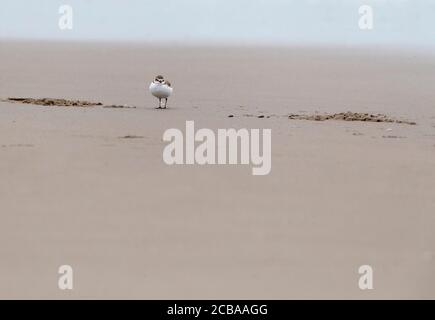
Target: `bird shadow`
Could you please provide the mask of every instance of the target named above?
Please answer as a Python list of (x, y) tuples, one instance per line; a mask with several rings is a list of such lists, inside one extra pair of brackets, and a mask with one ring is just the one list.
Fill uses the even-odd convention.
[(164, 111), (177, 110), (180, 108), (174, 107), (161, 108), (155, 107), (143, 107), (141, 108), (145, 110), (158, 111)]

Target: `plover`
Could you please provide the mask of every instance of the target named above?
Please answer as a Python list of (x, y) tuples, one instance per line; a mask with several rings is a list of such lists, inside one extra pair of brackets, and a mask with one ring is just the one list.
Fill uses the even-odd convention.
[(154, 81), (150, 84), (149, 91), (150, 89), (151, 94), (159, 99), (159, 104), (158, 109), (162, 108), (161, 104), (162, 100), (166, 100), (165, 101), (164, 107), (166, 110), (168, 97), (172, 94), (173, 89), (169, 81), (165, 80), (163, 76), (159, 75), (157, 76), (156, 76)]

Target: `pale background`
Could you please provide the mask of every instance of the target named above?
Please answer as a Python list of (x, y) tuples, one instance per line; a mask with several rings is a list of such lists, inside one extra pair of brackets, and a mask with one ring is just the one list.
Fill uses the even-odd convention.
[[(0, 21), (0, 38), (41, 39), (127, 41), (185, 43), (279, 44), (283, 45), (306, 44), (354, 45), (367, 44), (376, 44), (402, 46), (435, 46), (435, 1), (427, 0), (313, 0), (302, 1), (282, 0), (236, 0), (232, 1), (210, 0), (168, 0), (164, 1), (134, 0), (125, 1), (113, 0), (43, 0), (39, 1), (13, 0), (1, 0)], [(372, 5), (375, 15), (375, 32), (361, 32), (358, 27), (358, 7), (365, 4)], [(70, 4), (74, 10), (74, 30), (66, 32), (59, 30), (56, 22), (59, 16), (57, 9), (61, 4)]]

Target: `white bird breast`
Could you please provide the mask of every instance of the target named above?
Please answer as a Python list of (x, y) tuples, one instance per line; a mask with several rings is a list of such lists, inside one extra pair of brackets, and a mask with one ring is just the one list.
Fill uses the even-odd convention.
[(173, 89), (165, 84), (156, 83), (152, 82), (150, 85), (149, 89), (152, 95), (158, 98), (168, 98), (172, 93)]

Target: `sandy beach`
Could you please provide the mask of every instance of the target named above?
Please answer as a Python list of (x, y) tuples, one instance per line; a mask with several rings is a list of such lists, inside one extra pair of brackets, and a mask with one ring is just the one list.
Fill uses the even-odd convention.
[[(105, 105), (127, 105), (132, 108), (45, 106), (2, 101), (0, 106), (0, 298), (206, 299), (330, 299), (435, 298), (435, 55), (395, 50), (309, 47), (276, 48), (270, 47), (152, 47), (123, 44), (1, 42), (0, 47), (0, 98), (17, 97), (75, 99), (101, 102)], [(272, 170), (268, 176), (252, 176), (249, 166), (237, 165), (205, 166), (193, 165), (167, 166), (162, 159), (164, 130), (171, 128), (184, 129), (186, 120), (194, 120), (197, 128), (267, 128), (272, 130)], [(380, 113), (417, 124), (328, 120), (320, 121), (289, 119), (290, 114), (338, 113), (347, 111), (374, 114)], [(170, 78), (175, 89), (167, 110), (156, 110), (157, 100), (148, 93), (148, 85), (158, 73)], [(62, 291), (57, 288), (58, 267), (64, 263), (74, 267), (74, 291)], [(363, 291), (358, 288), (358, 267), (367, 263), (374, 268), (375, 290)]]

